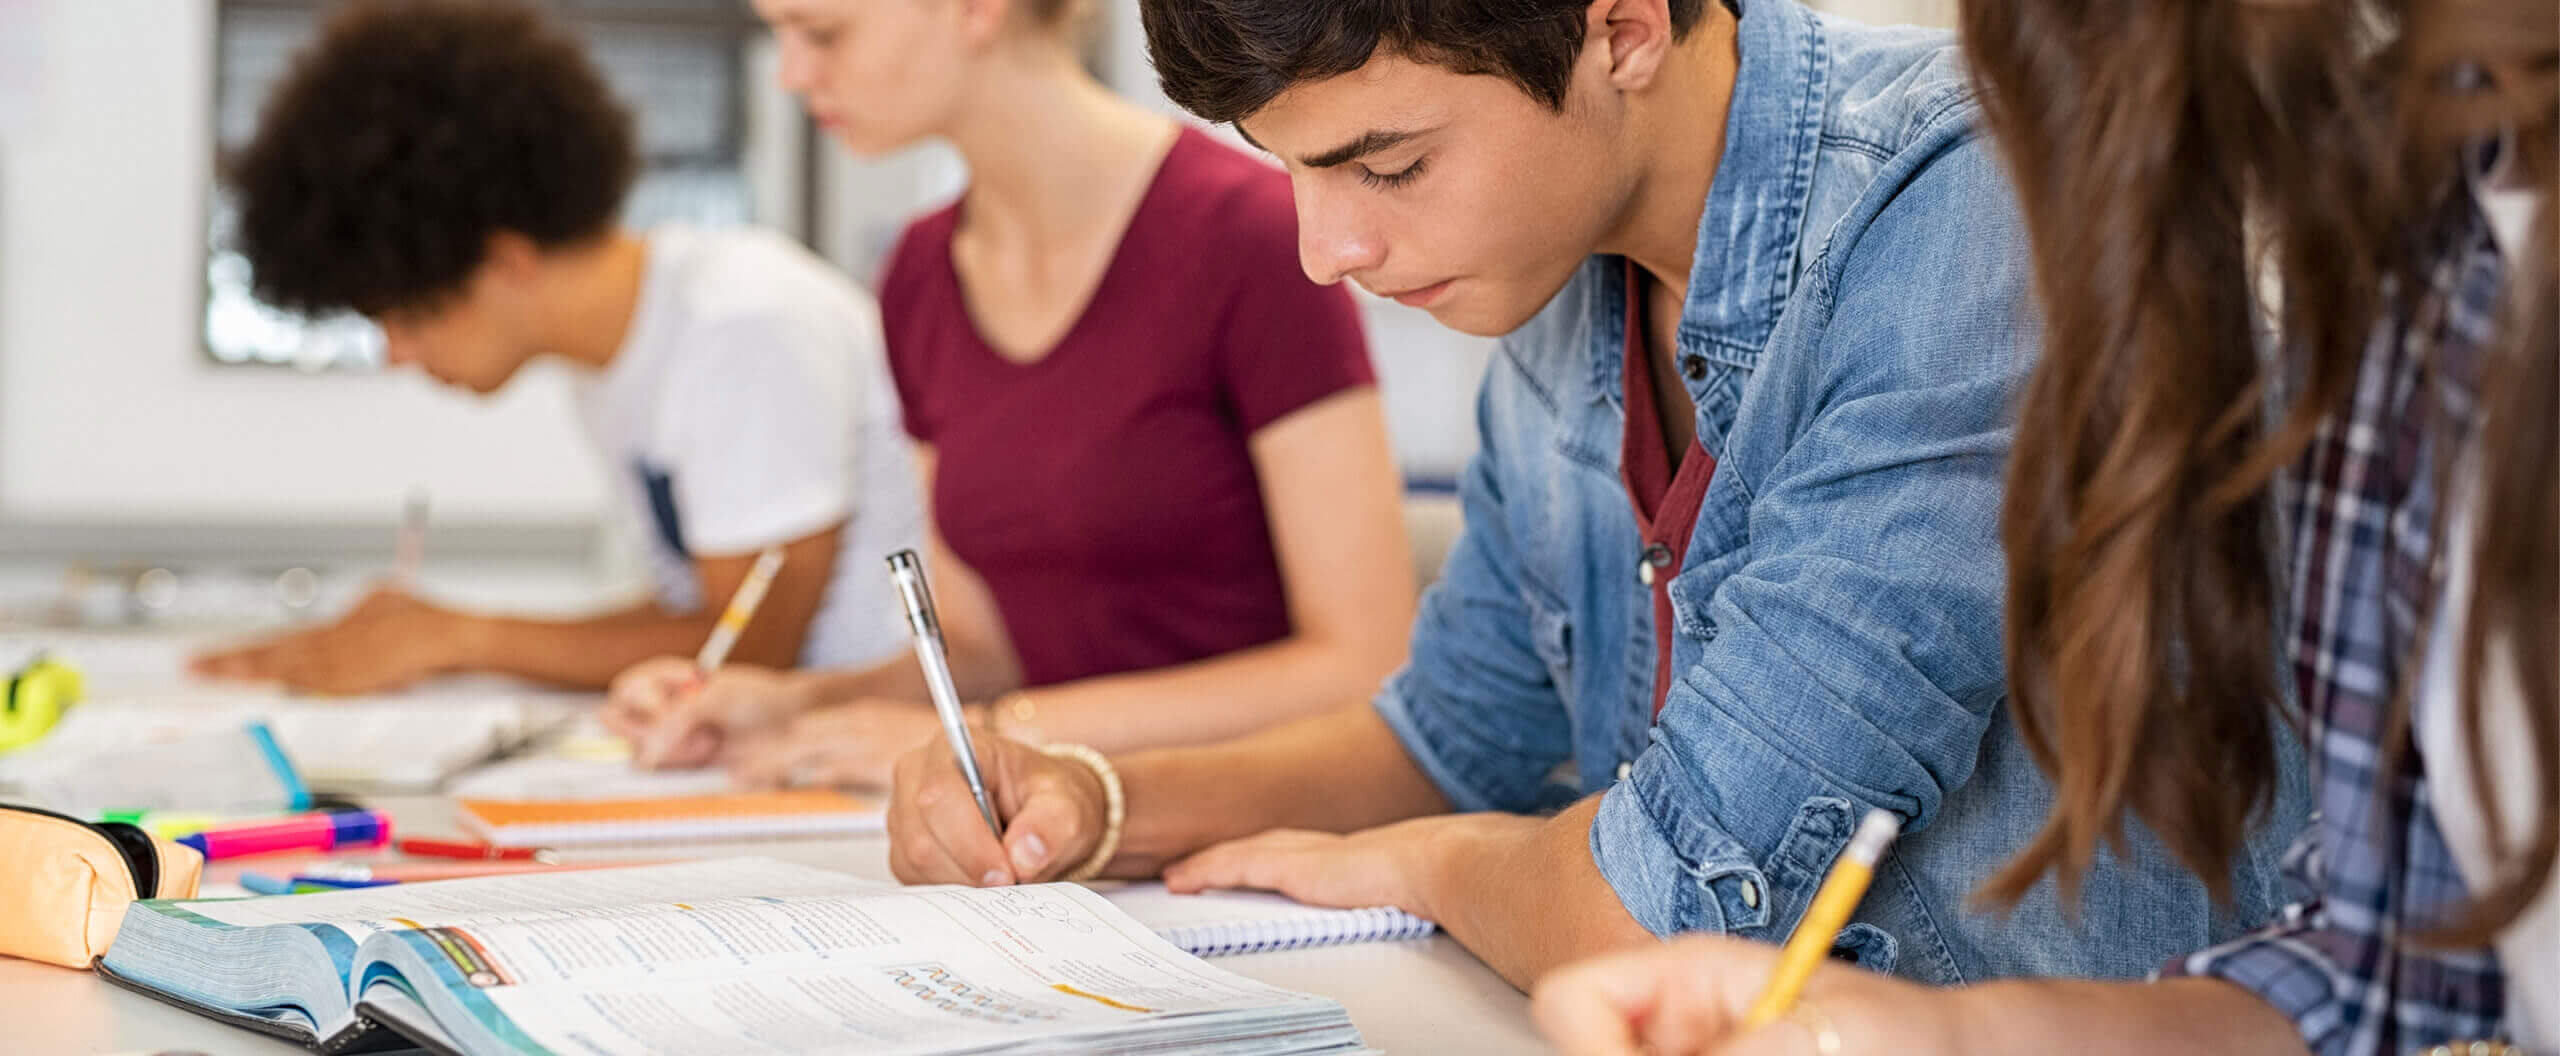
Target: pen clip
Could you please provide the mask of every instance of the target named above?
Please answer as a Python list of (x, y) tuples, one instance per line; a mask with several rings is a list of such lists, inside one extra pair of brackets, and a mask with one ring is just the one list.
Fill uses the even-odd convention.
[(900, 550), (888, 556), (887, 560), (895, 586), (900, 596), (903, 611), (912, 632), (921, 637), (930, 637), (937, 648), (941, 647), (941, 630), (930, 590), (917, 555), (911, 550)]

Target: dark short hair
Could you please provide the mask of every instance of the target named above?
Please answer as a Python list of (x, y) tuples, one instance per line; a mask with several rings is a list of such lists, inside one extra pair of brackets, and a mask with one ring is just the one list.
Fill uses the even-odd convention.
[(637, 169), (632, 123), (576, 40), (522, 3), (496, 0), (369, 0), (344, 9), (295, 60), (264, 106), (255, 136), (228, 161), (227, 179), (237, 199), (236, 245), (251, 265), (255, 295), (277, 307), (317, 314), (348, 309), (367, 314), (429, 306), (456, 292), (480, 264), (490, 235), (512, 231), (546, 247), (580, 243), (609, 230)]
[[(1243, 120), (1295, 85), (1357, 70), (1381, 49), (1462, 73), (1500, 76), (1551, 109), (1562, 109), (1571, 72), (1581, 47), (1588, 0), (1142, 0), (1142, 16), (1151, 56), (1168, 99), (1208, 121), (1231, 123)], [(1667, 0), (1674, 31), (1684, 35), (1703, 15), (1706, 0)]]

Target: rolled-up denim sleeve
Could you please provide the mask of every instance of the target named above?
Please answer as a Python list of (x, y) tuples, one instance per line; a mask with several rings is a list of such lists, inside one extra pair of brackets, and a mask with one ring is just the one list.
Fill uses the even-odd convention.
[(1602, 803), (1589, 839), (1594, 857), (1634, 918), (1657, 935), (1701, 929), (1783, 937), (1800, 914), (1863, 811), (1883, 807), (1913, 832), (1929, 826), (1949, 792), (1967, 782), (2003, 695), (2001, 620), (2004, 572), (1998, 527), (2014, 400), (2030, 362), (2031, 324), (2018, 223), (1989, 150), (1960, 144), (1917, 171), (1865, 226), (1833, 234), (1831, 252), (1847, 254), (1835, 269), (1818, 260), (1803, 295), (1831, 302), (1812, 359), (1755, 384), (1780, 387), (1765, 413), (1792, 416), (1764, 466), (1725, 464), (1746, 492), (1747, 546), (1694, 561), (1671, 585), (1680, 663), (1647, 748)]
[(1525, 401), (1535, 399), (1505, 347), (1497, 350), (1478, 397), (1479, 446), (1459, 484), (1464, 526), (1439, 579), (1424, 597), (1411, 639), (1409, 660), (1372, 702), (1409, 754), (1456, 809), (1524, 812), (1555, 806), (1559, 790), (1544, 779), (1571, 752), (1570, 725), (1559, 694), (1533, 640), (1540, 618), (1523, 598), (1521, 559), (1501, 487), (1499, 437)]

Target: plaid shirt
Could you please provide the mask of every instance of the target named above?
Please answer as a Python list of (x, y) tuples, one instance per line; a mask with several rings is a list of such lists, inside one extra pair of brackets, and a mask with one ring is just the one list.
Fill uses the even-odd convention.
[(2394, 695), (2414, 695), (2419, 647), (2438, 582), (2431, 560), (2440, 445), (2462, 440), (2477, 420), (2474, 385), (2482, 352), (2497, 333), (2504, 268), (2477, 205), (2465, 194), (2450, 214), (2424, 293), (2389, 310), (2369, 341), (2346, 415), (2328, 421), (2276, 497), (2287, 541), (2288, 627), (2284, 645), (2307, 723), (2316, 814), (2286, 863), (2298, 899), (2267, 930), (2172, 963), (2163, 974), (2217, 977), (2248, 988), (2293, 1020), (2317, 1056), (2400, 1054), (2452, 1040), (2500, 1038), (2505, 981), (2489, 949), (2439, 950), (2414, 941), (2465, 903), (2467, 891), (2435, 820), (2422, 758), (2408, 746), (2385, 773), (2386, 738)]

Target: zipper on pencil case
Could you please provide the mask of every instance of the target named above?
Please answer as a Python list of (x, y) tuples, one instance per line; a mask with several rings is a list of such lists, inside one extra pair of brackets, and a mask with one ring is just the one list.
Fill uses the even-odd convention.
[(138, 827), (124, 822), (89, 822), (54, 811), (20, 804), (0, 803), (0, 810), (23, 813), (61, 822), (87, 831), (103, 840), (125, 865), (137, 899), (147, 899), (155, 896), (158, 888), (159, 866), (157, 850), (148, 834)]

